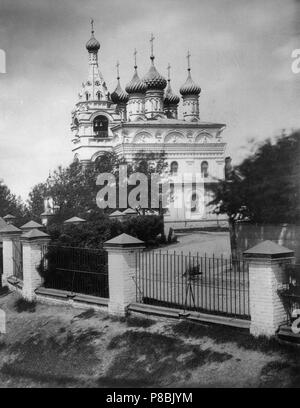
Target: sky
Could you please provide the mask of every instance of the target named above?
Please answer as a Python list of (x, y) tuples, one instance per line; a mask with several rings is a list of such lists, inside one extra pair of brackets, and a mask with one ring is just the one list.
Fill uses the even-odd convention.
[(223, 137), (228, 144), (227, 152), (236, 164), (248, 154), (254, 140), (259, 141), (280, 134), (282, 129), (300, 128), (300, 74), (294, 74), (291, 69), (292, 60), (291, 54), (294, 49), (300, 49), (300, 1), (290, 0), (148, 0), (0, 0), (0, 48), (6, 52), (6, 73), (0, 73), (0, 176), (13, 192), (25, 199), (34, 185), (45, 180), (50, 172), (60, 164), (67, 165), (72, 161), (70, 124), (72, 110), (76, 102), (81, 83), (87, 79), (88, 67), (88, 54), (84, 45), (90, 37), (90, 17), (94, 19), (96, 37), (102, 45), (99, 54), (100, 69), (111, 93), (116, 85), (116, 60), (120, 61), (121, 84), (125, 87), (133, 75), (133, 50), (137, 47), (138, 69), (141, 76), (146, 73), (150, 65), (150, 36), (153, 31), (155, 38), (154, 45), (155, 63), (159, 72), (167, 76), (167, 63), (171, 63), (172, 88), (177, 94), (187, 75), (187, 49), (191, 52), (192, 77), (202, 88), (200, 99), (200, 120), (227, 124)]

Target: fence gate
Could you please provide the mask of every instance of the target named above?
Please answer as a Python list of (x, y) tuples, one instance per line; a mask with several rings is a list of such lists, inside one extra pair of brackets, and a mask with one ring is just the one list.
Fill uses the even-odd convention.
[(137, 302), (186, 310), (190, 310), (245, 319), (250, 319), (249, 294), (249, 280), (248, 265), (242, 260), (234, 260), (230, 259), (193, 255), (186, 255), (182, 253), (170, 252), (164, 253), (156, 251), (142, 252), (137, 252), (136, 267), (136, 294)]

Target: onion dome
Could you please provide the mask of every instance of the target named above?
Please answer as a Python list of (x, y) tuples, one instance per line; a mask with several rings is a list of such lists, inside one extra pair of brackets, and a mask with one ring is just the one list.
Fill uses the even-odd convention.
[(188, 73), (188, 77), (186, 81), (182, 86), (180, 89), (180, 92), (182, 96), (187, 95), (199, 95), (201, 91), (201, 88), (197, 85), (194, 82), (191, 77), (190, 72)]
[(96, 38), (94, 37), (93, 20), (91, 20), (91, 25), (92, 29), (91, 32), (91, 36), (90, 40), (86, 43), (86, 48), (90, 53), (94, 52), (98, 52), (98, 51), (100, 48), (100, 44)]
[(111, 98), (113, 102), (113, 103), (117, 104), (122, 103), (127, 103), (129, 98), (129, 96), (121, 87), (119, 79), (118, 78), (118, 83), (116, 88), (112, 94), (111, 93)]
[(154, 65), (154, 60), (155, 58), (153, 52), (153, 45), (154, 37), (152, 33), (151, 35), (151, 40), (150, 38), (151, 46), (151, 54), (150, 58), (151, 60), (151, 64), (150, 68), (148, 72), (143, 79), (147, 86), (148, 91), (149, 90), (162, 90), (166, 88), (167, 84), (167, 82), (165, 78), (159, 73)]
[(113, 93), (112, 92), (111, 97), (112, 101), (116, 104), (123, 103), (127, 103), (129, 98), (128, 94), (122, 89), (120, 84), (119, 65), (120, 65), (118, 61), (116, 66), (117, 68), (117, 82), (118, 80), (117, 86)]
[(143, 79), (146, 84), (148, 89), (162, 90), (166, 88), (167, 82), (165, 78), (158, 72), (153, 63), (152, 64), (148, 72)]
[(188, 62), (188, 76), (186, 81), (182, 86), (180, 89), (180, 92), (182, 96), (189, 95), (199, 95), (201, 91), (201, 88), (196, 84), (194, 82), (191, 77), (191, 75), (190, 70), (191, 72), (190, 63), (190, 58), (191, 54), (188, 52), (187, 56)]
[(167, 105), (177, 105), (180, 101), (180, 99), (173, 91), (170, 84), (170, 63), (168, 66), (168, 86), (167, 86), (165, 95), (164, 100), (164, 104)]
[(135, 66), (135, 71), (132, 80), (126, 85), (125, 89), (128, 94), (141, 93), (145, 93), (147, 89), (147, 86), (143, 80), (139, 78), (137, 71), (137, 66)]
[(126, 85), (125, 89), (128, 94), (141, 93), (145, 93), (147, 89), (147, 86), (143, 80), (139, 78), (137, 71), (137, 57), (136, 59), (137, 52), (135, 48), (134, 53), (134, 63), (135, 61), (134, 69), (135, 71), (132, 80)]

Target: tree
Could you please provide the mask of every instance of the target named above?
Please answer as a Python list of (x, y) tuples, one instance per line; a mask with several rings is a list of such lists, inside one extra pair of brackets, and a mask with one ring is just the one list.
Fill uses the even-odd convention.
[[(84, 168), (77, 160), (65, 168), (60, 167), (52, 173), (44, 183), (40, 183), (35, 186), (29, 194), (29, 200), (28, 204), (30, 213), (34, 219), (39, 218), (44, 209), (44, 200), (48, 197), (52, 197), (55, 203), (59, 208), (58, 214), (52, 221), (61, 222), (75, 215), (83, 216), (92, 211), (100, 213), (101, 211), (97, 208), (96, 197), (100, 188), (96, 183), (97, 178), (100, 173), (108, 173), (115, 176), (116, 184), (117, 198), (118, 200), (119, 172), (119, 166), (126, 164), (128, 177), (135, 172), (141, 172), (147, 176), (150, 187), (151, 174), (155, 172), (161, 173), (166, 166), (165, 160), (163, 154), (155, 155), (152, 153), (141, 152), (135, 156), (132, 163), (126, 162), (124, 158), (118, 156), (113, 152), (108, 152), (99, 157), (94, 164)], [(128, 186), (128, 193), (135, 187), (133, 186)], [(115, 209), (107, 209), (109, 213)]]
[(16, 197), (15, 195), (11, 193), (10, 189), (4, 184), (3, 180), (0, 180), (0, 215), (3, 216), (10, 214), (14, 215), (19, 221), (19, 222), (23, 222), (22, 221), (26, 215), (26, 208), (22, 201), (20, 197)]
[(288, 136), (279, 136), (273, 144), (271, 140), (266, 140), (263, 144), (257, 147), (255, 152), (248, 157), (239, 165), (234, 167), (227, 179), (219, 182), (214, 189), (214, 199), (209, 203), (215, 206), (214, 212), (220, 214), (227, 214), (229, 218), (229, 223), (232, 253), (233, 257), (237, 256), (235, 225), (236, 221), (245, 219), (255, 223), (299, 223), (300, 219), (300, 132), (296, 131)]

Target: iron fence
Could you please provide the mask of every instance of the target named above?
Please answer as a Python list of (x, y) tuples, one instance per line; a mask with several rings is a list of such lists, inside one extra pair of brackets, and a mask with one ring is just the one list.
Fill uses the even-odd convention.
[(164, 253), (153, 251), (137, 253), (136, 266), (136, 296), (137, 302), (203, 312), (250, 319), (249, 292), (249, 279), (248, 266), (245, 261), (229, 259), (203, 256), (171, 252)]
[(108, 277), (108, 264), (106, 251), (95, 249), (75, 247), (66, 247), (50, 245), (44, 251), (41, 267), (41, 273), (44, 278), (44, 287), (68, 291), (72, 294), (79, 293), (94, 296), (109, 298)]

